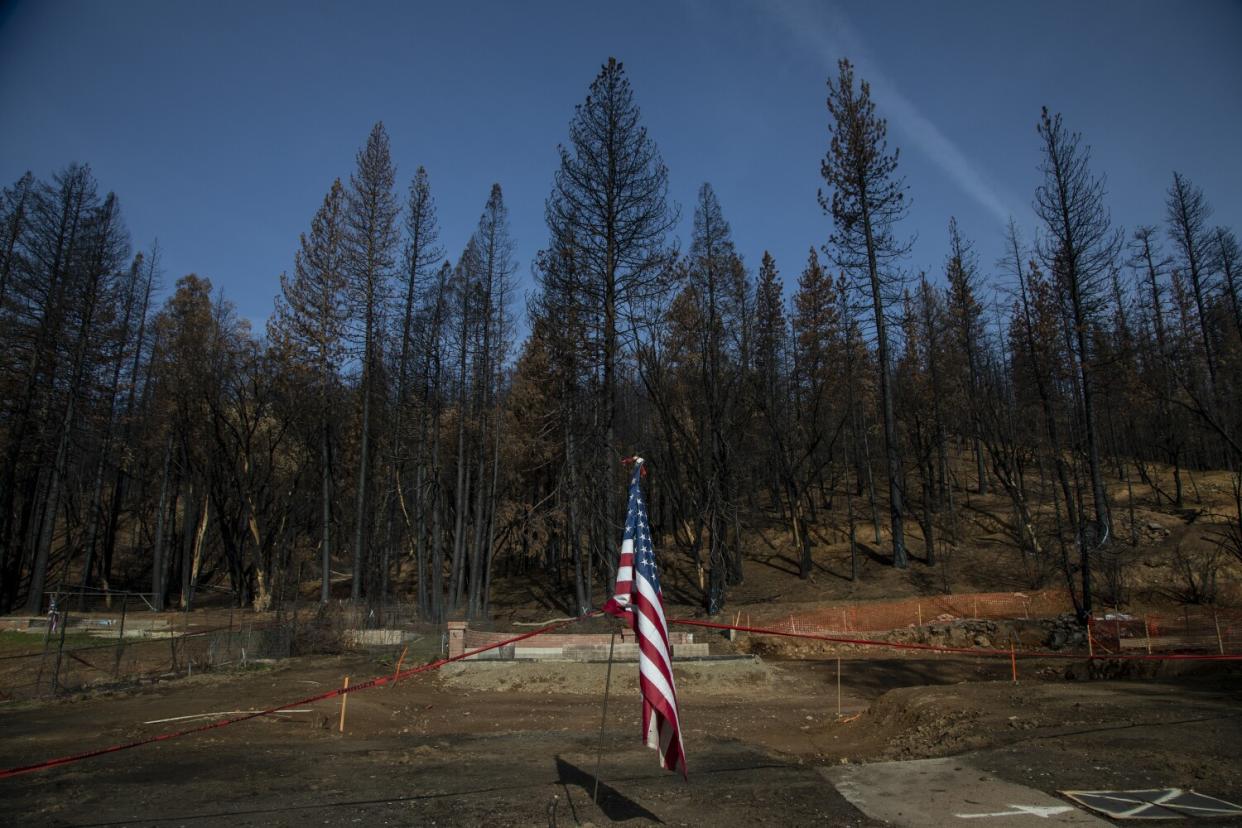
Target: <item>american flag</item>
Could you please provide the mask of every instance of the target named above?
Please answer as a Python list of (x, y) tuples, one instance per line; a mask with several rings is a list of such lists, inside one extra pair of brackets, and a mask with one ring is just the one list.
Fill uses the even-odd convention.
[(630, 485), (626, 520), (614, 595), (604, 606), (604, 611), (627, 620), (636, 634), (639, 647), (640, 687), (642, 698), (642, 737), (648, 746), (658, 751), (661, 767), (671, 771), (680, 771), (687, 777), (683, 745), (680, 731), (678, 705), (671, 664), (671, 653), (651, 532), (641, 488), (642, 458), (636, 457)]

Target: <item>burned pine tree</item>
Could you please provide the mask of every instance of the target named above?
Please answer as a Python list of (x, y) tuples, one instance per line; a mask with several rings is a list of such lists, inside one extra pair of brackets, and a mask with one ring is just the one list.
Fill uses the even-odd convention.
[(312, 221), (309, 235), (302, 234), (295, 258), (293, 279), (281, 275), (281, 293), (269, 326), (269, 339), (293, 361), (305, 364), (313, 396), (317, 424), (310, 452), (317, 457), (320, 482), (319, 550), (320, 554), (320, 602), (326, 604), (330, 598), (333, 505), (335, 489), (332, 467), (334, 432), (333, 404), (340, 380), (339, 371), (344, 358), (349, 309), (346, 300), (347, 279), (344, 242), (344, 192), (339, 179), (334, 182)]
[(955, 218), (950, 218), (949, 227), (950, 246), (945, 268), (947, 282), (948, 320), (957, 352), (962, 358), (961, 370), (955, 372), (960, 396), (970, 416), (971, 438), (976, 467), (978, 492), (982, 495), (988, 494), (986, 463), (980, 444), (980, 418), (979, 403), (983, 356), (982, 335), (982, 307), (977, 299), (978, 281), (977, 265), (970, 242), (962, 237)]
[(384, 377), (382, 354), (384, 328), (393, 272), (396, 264), (395, 251), (399, 238), (397, 224), (399, 209), (394, 192), (395, 169), (391, 160), (388, 137), (382, 123), (376, 123), (356, 159), (357, 170), (351, 175), (343, 212), (345, 265), (352, 326), (351, 335), (359, 365), (360, 426), (356, 478), (357, 491), (354, 530), (352, 601), (362, 599), (365, 581), (373, 575), (371, 556), (373, 524), (372, 445), (382, 412)]
[(1082, 145), (1080, 136), (1065, 129), (1060, 115), (1052, 115), (1044, 108), (1037, 129), (1042, 143), (1044, 183), (1036, 190), (1036, 212), (1047, 231), (1037, 249), (1044, 266), (1053, 279), (1066, 322), (1066, 352), (1075, 367), (1094, 517), (1089, 534), (1080, 532), (1079, 538), (1084, 612), (1091, 612), (1091, 552), (1107, 543), (1111, 530), (1111, 518), (1104, 484), (1096, 406), (1095, 355), (1091, 346), (1091, 333), (1094, 317), (1100, 312), (1104, 281), (1115, 264), (1121, 241), (1120, 232), (1114, 231), (1104, 202), (1105, 182), (1090, 171), (1090, 150)]
[(473, 479), (473, 486), (458, 492), (459, 526), (463, 527), (460, 550), (461, 567), (454, 565), (453, 604), (458, 604), (464, 586), (469, 617), (481, 617), (487, 610), (496, 525), (498, 488), (501, 475), (500, 450), (503, 426), (500, 408), (505, 359), (510, 331), (507, 308), (515, 266), (507, 212), (500, 186), (494, 183), (469, 248), (471, 255), (466, 257), (463, 314), (468, 307), (471, 323), (462, 328), (472, 334), (470, 342), (463, 343), (472, 353), (470, 378), (462, 377), (462, 393), (471, 395), (473, 402), (461, 410), (463, 436), (467, 411), (473, 411), (470, 448), (459, 443), (459, 481)]
[[(436, 265), (444, 259), (444, 251), (439, 242), (439, 227), (427, 171), (420, 165), (410, 183), (404, 221), (405, 239), (402, 262), (403, 304), (396, 337), (400, 344), (394, 373), (396, 384), (391, 458), (392, 498), (388, 513), (381, 591), (387, 595), (388, 557), (401, 548), (400, 538), (403, 534), (415, 563), (417, 604), (424, 617), (429, 617), (430, 601), (426, 555), (427, 543), (427, 523), (426, 516), (432, 385), (431, 356), (438, 346)], [(401, 513), (404, 532), (393, 530), (394, 510)]]
[(814, 488), (824, 489), (824, 478), (830, 465), (848, 413), (833, 404), (840, 398), (841, 358), (839, 328), (842, 321), (832, 278), (823, 267), (815, 250), (811, 248), (792, 300), (790, 323), (791, 368), (789, 388), (793, 413), (789, 437), (792, 453), (789, 459), (786, 487), (794, 540), (799, 560), (799, 576), (805, 580), (811, 577), (813, 563), (811, 529), (817, 515)]
[(589, 552), (606, 568), (614, 565), (611, 551), (619, 528), (620, 488), (617, 419), (622, 361), (634, 345), (638, 327), (650, 323), (639, 312), (654, 294), (662, 293), (668, 255), (666, 237), (676, 224), (678, 214), (667, 202), (667, 170), (652, 139), (648, 135), (622, 63), (611, 57), (592, 83), (586, 100), (577, 106), (569, 127), (569, 144), (560, 147), (560, 163), (544, 210), (553, 250), (571, 245), (575, 276), (568, 298), (586, 325), (592, 347), (585, 367), (599, 376), (593, 381), (596, 413), (585, 432), (575, 436), (594, 464), (570, 494), (589, 521), (579, 529), (589, 538)]
[(1199, 336), (1199, 343), (1207, 367), (1210, 392), (1215, 396), (1217, 389), (1218, 362), (1216, 338), (1209, 312), (1210, 294), (1214, 291), (1211, 279), (1208, 226), (1211, 211), (1201, 190), (1175, 171), (1172, 185), (1166, 194), (1166, 217), (1169, 235), (1178, 254), (1177, 264), (1181, 275), (1189, 281)]
[(755, 388), (752, 394), (762, 422), (760, 443), (767, 447), (757, 452), (757, 459), (765, 473), (761, 479), (768, 492), (772, 509), (780, 509), (783, 502), (787, 443), (788, 391), (787, 387), (789, 335), (784, 306), (784, 288), (775, 260), (769, 252), (765, 251), (758, 271), (755, 292), (755, 313), (753, 338), (753, 378)]
[(867, 81), (855, 85), (854, 68), (848, 60), (839, 61), (837, 77), (828, 80), (829, 150), (821, 164), (821, 174), (830, 191), (818, 194), (822, 209), (833, 218), (834, 230), (825, 249), (833, 262), (851, 276), (870, 300), (874, 318), (877, 364), (888, 479), (890, 523), (894, 567), (904, 568), (909, 564), (904, 538), (904, 510), (901, 486), (902, 462), (893, 397), (892, 370), (886, 309), (896, 276), (892, 266), (909, 248), (894, 236), (895, 224), (907, 213), (904, 180), (897, 176), (898, 151), (887, 152), (887, 122), (877, 116)]

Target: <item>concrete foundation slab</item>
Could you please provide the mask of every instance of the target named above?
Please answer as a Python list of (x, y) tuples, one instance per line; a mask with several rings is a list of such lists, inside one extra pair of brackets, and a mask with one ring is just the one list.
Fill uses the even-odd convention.
[(1003, 781), (974, 766), (968, 756), (841, 766), (823, 769), (823, 773), (849, 802), (870, 817), (896, 825), (929, 828), (933, 826), (1008, 825), (1055, 825), (1108, 826), (1108, 822), (1095, 817), (1060, 799), (1035, 789)]

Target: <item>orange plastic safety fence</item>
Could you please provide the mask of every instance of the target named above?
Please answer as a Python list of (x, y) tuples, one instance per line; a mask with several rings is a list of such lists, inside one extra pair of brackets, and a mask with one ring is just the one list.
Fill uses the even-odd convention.
[(1074, 610), (1066, 593), (1056, 590), (1026, 593), (982, 593), (958, 595), (943, 595), (870, 603), (856, 603), (825, 607), (811, 611), (792, 614), (773, 626), (791, 631), (878, 632), (907, 627), (965, 619), (986, 619), (995, 620), (1051, 617)]

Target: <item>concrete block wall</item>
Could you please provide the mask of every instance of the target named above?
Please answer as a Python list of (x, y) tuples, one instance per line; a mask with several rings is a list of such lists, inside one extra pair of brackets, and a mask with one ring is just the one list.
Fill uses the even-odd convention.
[[(481, 659), (513, 658), (520, 660), (558, 659), (586, 661), (607, 659), (612, 635), (599, 633), (577, 633), (557, 634), (553, 633), (538, 636), (470, 657)], [(500, 633), (470, 629), (466, 621), (449, 621), (448, 625), (449, 643), (449, 657), (461, 656), (466, 652), (500, 642), (512, 637), (513, 633)], [(708, 643), (694, 643), (693, 633), (671, 632), (669, 638), (674, 658), (708, 655)], [(633, 631), (623, 630), (618, 633), (613, 649), (613, 660), (637, 661), (638, 649)]]

